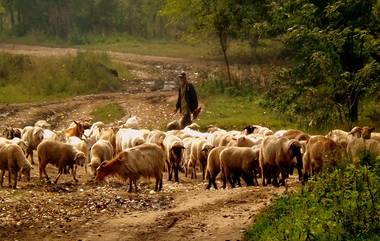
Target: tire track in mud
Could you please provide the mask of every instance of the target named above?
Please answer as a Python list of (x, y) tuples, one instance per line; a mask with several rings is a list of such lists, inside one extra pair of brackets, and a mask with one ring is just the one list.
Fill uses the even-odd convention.
[[(82, 233), (80, 240), (172, 240), (242, 240), (245, 231), (251, 223), (253, 218), (272, 202), (272, 198), (285, 192), (285, 188), (263, 187), (247, 187), (223, 190), (204, 190), (205, 183), (195, 190), (188, 191), (180, 187), (180, 190), (174, 194), (174, 201), (173, 206), (164, 211), (136, 212), (123, 215), (113, 219), (102, 220), (100, 226), (95, 228), (90, 227), (84, 234), (80, 231), (77, 233)], [(295, 190), (298, 185), (294, 178), (291, 182), (289, 190)]]

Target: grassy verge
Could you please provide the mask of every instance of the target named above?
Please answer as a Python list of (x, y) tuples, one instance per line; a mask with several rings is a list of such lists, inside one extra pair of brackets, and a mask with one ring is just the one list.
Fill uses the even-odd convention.
[(252, 86), (229, 86), (224, 84), (223, 78), (209, 75), (201, 78), (206, 79), (196, 87), (199, 93), (201, 104), (205, 106), (197, 122), (204, 129), (209, 125), (216, 125), (219, 127), (227, 129), (242, 129), (246, 126), (252, 124), (258, 124), (276, 130), (288, 128), (300, 128), (299, 123), (290, 122), (279, 113), (276, 113), (265, 107), (261, 104), (262, 100), (262, 96), (256, 91), (254, 91)]
[(130, 73), (118, 63), (113, 63), (106, 54), (82, 52), (75, 56), (69, 56), (61, 58), (53, 57), (42, 58), (18, 55), (0, 54), (0, 74), (1, 78), (0, 87), (0, 103), (6, 103), (36, 101), (53, 100), (61, 99), (69, 96), (119, 90), (121, 87), (121, 79)]
[(263, 108), (259, 104), (259, 99), (253, 96), (252, 97), (238, 96), (234, 97), (227, 94), (212, 94), (214, 95), (203, 96), (202, 101), (204, 104), (204, 109), (197, 123), (201, 125), (202, 128), (206, 128), (207, 126), (212, 124), (224, 129), (241, 129), (250, 124), (256, 124), (268, 127), (274, 130), (277, 130), (287, 128), (296, 128), (296, 125), (285, 120), (278, 115)]
[[(41, 45), (53, 47), (74, 47), (82, 49), (95, 50), (102, 50), (122, 52), (146, 55), (169, 57), (175, 57), (191, 59), (219, 60), (223, 62), (223, 56), (217, 40), (213, 40), (203, 41), (199, 40), (195, 41), (179, 41), (167, 39), (147, 39), (120, 34), (107, 36), (93, 35), (81, 35), (71, 39), (65, 40), (57, 38), (46, 36), (40, 33), (31, 33), (22, 37), (0, 36), (0, 41), (10, 43), (33, 45)], [(260, 41), (256, 48), (251, 48), (247, 42), (243, 41), (231, 41), (229, 45), (228, 54), (232, 63), (275, 63), (281, 56), (282, 44), (278, 41), (270, 39), (265, 39)]]
[(99, 121), (101, 121), (105, 123), (110, 123), (120, 119), (125, 116), (125, 112), (124, 111), (120, 105), (116, 103), (111, 103), (103, 105), (97, 107), (91, 114), (92, 117), (94, 122)]
[(315, 179), (310, 181), (300, 192), (281, 197), (270, 207), (262, 214), (254, 220), (252, 227), (246, 232), (245, 240), (341, 240), (380, 240), (380, 184), (379, 167), (380, 157), (377, 159), (372, 158), (369, 165), (364, 165), (358, 168), (349, 163), (338, 168), (330, 172), (324, 172)]

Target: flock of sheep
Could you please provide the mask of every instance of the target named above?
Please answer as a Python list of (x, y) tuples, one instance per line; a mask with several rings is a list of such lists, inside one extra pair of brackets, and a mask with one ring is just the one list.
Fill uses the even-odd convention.
[(33, 152), (37, 151), (40, 179), (51, 182), (45, 168), (50, 163), (58, 168), (58, 174), (53, 182), (57, 183), (62, 174), (71, 173), (75, 182), (77, 166), (84, 166), (86, 174), (93, 176), (98, 182), (113, 174), (126, 181), (129, 180), (129, 191), (137, 190), (137, 181), (140, 177), (155, 178), (155, 191), (161, 191), (163, 184), (163, 172), (168, 171), (168, 180), (178, 182), (180, 173), (197, 179), (196, 172), (198, 167), (202, 172), (202, 178), (208, 180), (207, 190), (213, 186), (217, 190), (216, 180), (219, 175), (225, 188), (228, 181), (232, 188), (240, 184), (241, 177), (247, 185), (259, 185), (257, 178), (261, 177), (263, 186), (270, 184), (275, 186), (286, 185), (286, 179), (297, 169), (300, 182), (304, 181), (325, 167), (334, 167), (341, 159), (349, 158), (357, 162), (363, 152), (369, 152), (374, 155), (380, 155), (380, 133), (375, 133), (372, 127), (355, 127), (349, 133), (342, 130), (332, 130), (326, 135), (310, 135), (302, 131), (293, 129), (274, 132), (268, 128), (253, 124), (240, 131), (227, 131), (211, 125), (206, 132), (200, 132), (198, 125), (194, 123), (181, 130), (171, 130), (167, 131), (140, 129), (139, 117), (132, 117), (126, 122), (116, 126), (107, 126), (101, 122), (90, 124), (76, 120), (64, 131), (56, 132), (49, 129), (50, 125), (46, 121), (40, 120), (33, 126), (21, 128), (6, 127), (0, 140), (0, 158), (1, 186), (3, 186), (4, 173), (8, 170), (9, 186), (15, 188), (19, 179), (24, 175), (29, 180), (33, 163)]

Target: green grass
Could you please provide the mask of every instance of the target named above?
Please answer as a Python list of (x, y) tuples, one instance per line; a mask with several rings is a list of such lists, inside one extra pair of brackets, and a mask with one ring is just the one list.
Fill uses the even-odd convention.
[[(98, 50), (113, 51), (137, 54), (146, 55), (168, 57), (175, 57), (200, 60), (202, 59), (209, 60), (215, 60), (224, 61), (222, 53), (217, 39), (203, 40), (198, 39), (194, 40), (179, 41), (167, 39), (147, 39), (121, 34), (117, 34), (108, 36), (92, 35), (80, 35), (67, 40), (62, 39), (45, 35), (41, 33), (35, 32), (21, 37), (5, 36), (7, 35), (0, 36), (0, 42), (33, 45), (41, 45), (53, 47), (72, 47), (90, 50)], [(232, 63), (268, 63), (272, 64), (277, 63), (280, 57), (282, 48), (282, 44), (278, 41), (270, 39), (264, 39), (259, 42), (257, 48), (252, 49), (246, 41), (239, 41), (231, 40), (229, 44), (228, 55)]]
[(204, 129), (211, 124), (216, 125), (221, 128), (230, 129), (241, 129), (250, 124), (258, 124), (276, 130), (287, 128), (296, 128), (295, 124), (288, 122), (280, 116), (273, 113), (266, 109), (262, 108), (259, 104), (259, 97), (251, 96), (246, 97), (242, 96), (236, 96), (234, 97), (227, 94), (212, 94), (210, 95), (201, 95), (201, 101), (204, 105), (204, 109), (197, 122)]
[[(121, 79), (131, 76), (130, 72), (121, 64), (112, 62), (106, 54), (83, 52), (76, 56), (54, 57), (35, 57), (19, 55), (0, 54), (0, 103), (28, 102), (35, 101), (42, 101), (59, 100), (70, 96), (120, 90), (122, 87)], [(117, 78), (111, 71), (115, 70), (119, 73)]]
[(123, 109), (119, 104), (115, 103), (108, 103), (110, 104), (105, 104), (97, 107), (91, 114), (92, 117), (94, 122), (99, 121), (101, 121), (105, 123), (110, 123), (120, 119), (125, 116), (125, 113)]

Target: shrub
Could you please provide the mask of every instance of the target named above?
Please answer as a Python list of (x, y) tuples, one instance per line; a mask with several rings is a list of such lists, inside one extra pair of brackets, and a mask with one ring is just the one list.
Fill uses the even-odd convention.
[(372, 159), (367, 161), (367, 165), (357, 168), (352, 164), (348, 164), (336, 169), (331, 172), (323, 172), (305, 185), (299, 193), (287, 195), (278, 199), (269, 209), (255, 220), (253, 225), (246, 234), (245, 238), (248, 240), (379, 240), (380, 236), (380, 187), (379, 183), (380, 177), (379, 160)]

